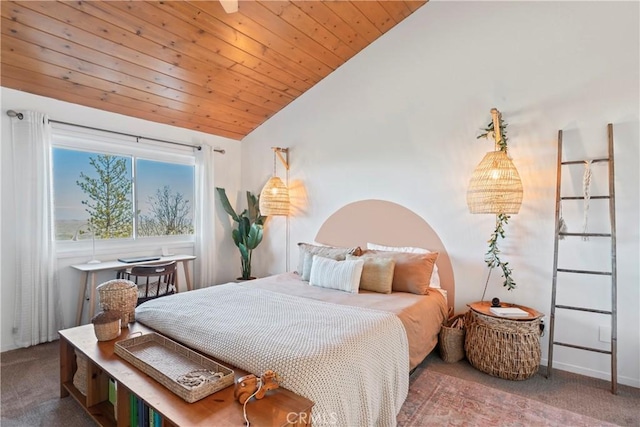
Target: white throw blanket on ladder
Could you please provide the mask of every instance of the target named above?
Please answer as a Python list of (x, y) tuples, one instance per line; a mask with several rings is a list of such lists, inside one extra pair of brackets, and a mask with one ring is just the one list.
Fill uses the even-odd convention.
[[(583, 233), (587, 233), (588, 227), (588, 213), (590, 205), (590, 190), (592, 174), (591, 169), (592, 161), (590, 160), (585, 161), (583, 179), (583, 194), (584, 198), (583, 209)], [(582, 239), (584, 242), (589, 240), (588, 236), (583, 236)]]

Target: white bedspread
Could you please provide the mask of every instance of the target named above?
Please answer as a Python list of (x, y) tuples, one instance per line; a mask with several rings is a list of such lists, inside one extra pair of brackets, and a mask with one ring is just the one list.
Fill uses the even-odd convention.
[(282, 386), (313, 401), (312, 425), (361, 426), (395, 426), (396, 416), (408, 394), (409, 351), (406, 334), (402, 323), (395, 315), (380, 311), (356, 307), (350, 307), (257, 289), (248, 284), (226, 284), (156, 299), (143, 304), (136, 309), (136, 320), (176, 340), (237, 367), (256, 374), (272, 369), (280, 375)]

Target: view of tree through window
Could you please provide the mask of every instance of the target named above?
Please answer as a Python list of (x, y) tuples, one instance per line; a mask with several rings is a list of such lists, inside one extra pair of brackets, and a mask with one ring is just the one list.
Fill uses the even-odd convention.
[(102, 239), (110, 239), (193, 234), (193, 203), (194, 167), (189, 165), (142, 159), (133, 157), (80, 151), (57, 147), (53, 149), (55, 229), (57, 240), (65, 240)]
[(137, 159), (136, 164), (137, 178), (138, 236), (161, 236), (193, 234), (193, 194), (194, 170), (193, 166), (168, 163), (141, 159)]
[(130, 161), (126, 158), (108, 155), (98, 155), (89, 157), (89, 163), (95, 173), (80, 171), (80, 179), (76, 183), (87, 197), (80, 202), (86, 207), (85, 211), (89, 214), (88, 224), (91, 232), (98, 238), (126, 238), (132, 236), (133, 226), (132, 218), (133, 208), (131, 198), (132, 182), (130, 170), (127, 166)]

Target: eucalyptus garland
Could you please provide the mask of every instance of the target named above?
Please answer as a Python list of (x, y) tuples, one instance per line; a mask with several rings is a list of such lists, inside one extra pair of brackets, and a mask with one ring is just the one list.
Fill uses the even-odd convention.
[(511, 216), (501, 213), (496, 216), (496, 227), (489, 240), (488, 239), (489, 249), (485, 255), (485, 261), (489, 268), (499, 267), (502, 271), (505, 280), (503, 284), (508, 290), (512, 290), (517, 286), (511, 275), (512, 271), (507, 262), (502, 261), (499, 256), (500, 251), (497, 244), (498, 237), (504, 239), (504, 228)]
[[(500, 258), (500, 251), (498, 247), (498, 238), (505, 239), (504, 228), (510, 218), (508, 214), (500, 213), (496, 217), (496, 227), (488, 241), (489, 249), (485, 255), (485, 262), (489, 268), (499, 267), (502, 271), (502, 276), (504, 279), (503, 286), (510, 290), (516, 289), (516, 283), (511, 276), (512, 271), (507, 262), (503, 262)], [(498, 117), (500, 132), (500, 139), (495, 142), (500, 151), (507, 151), (507, 125), (502, 118), (501, 112)], [(479, 136), (476, 139), (485, 138), (494, 138), (495, 134), (494, 124), (492, 120)], [(487, 282), (490, 279), (487, 276)]]
[[(499, 146), (499, 151), (507, 151), (507, 145), (508, 139), (506, 134), (508, 125), (504, 122), (502, 118), (501, 112), (498, 116), (500, 132), (501, 139), (495, 143)], [(493, 120), (487, 127), (483, 129), (483, 133), (479, 134), (476, 139), (485, 138), (494, 138), (494, 125)]]

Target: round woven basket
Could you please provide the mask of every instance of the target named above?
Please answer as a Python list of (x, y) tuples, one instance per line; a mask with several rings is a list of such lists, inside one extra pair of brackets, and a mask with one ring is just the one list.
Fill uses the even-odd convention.
[(518, 320), (497, 318), (481, 314), (471, 310), (466, 314), (465, 321), (466, 334), (464, 347), (467, 359), (472, 366), (490, 375), (510, 380), (522, 380), (530, 378), (538, 371), (541, 357), (540, 342), (540, 318), (529, 320)]
[(103, 283), (97, 287), (100, 305), (104, 311), (117, 311), (121, 313), (121, 327), (124, 328), (130, 323), (135, 321), (135, 312), (138, 296), (138, 289), (135, 283), (131, 281), (122, 279), (116, 279)]
[(462, 360), (465, 356), (464, 348), (465, 330), (464, 328), (452, 328), (451, 326), (457, 318), (462, 318), (465, 314), (459, 314), (449, 319), (443, 324), (439, 333), (438, 341), (441, 358), (447, 363), (454, 363)]
[(116, 338), (120, 335), (121, 313), (117, 311), (105, 311), (97, 314), (92, 320), (94, 331), (98, 341), (108, 341)]

